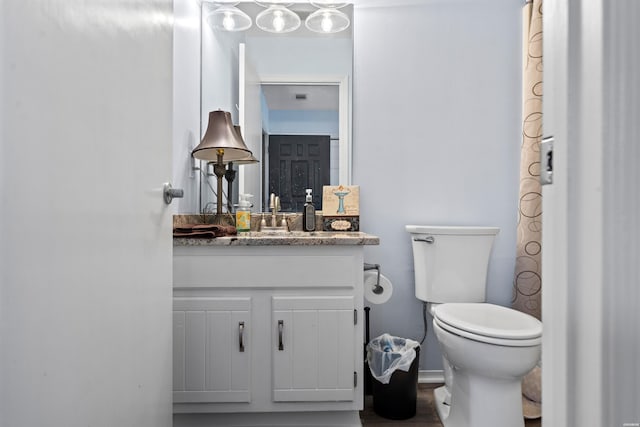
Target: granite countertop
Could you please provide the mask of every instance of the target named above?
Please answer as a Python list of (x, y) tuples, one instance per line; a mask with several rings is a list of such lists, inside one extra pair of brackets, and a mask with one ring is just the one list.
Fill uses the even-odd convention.
[(210, 239), (194, 238), (173, 238), (173, 246), (276, 246), (280, 245), (299, 246), (336, 245), (379, 245), (379, 237), (361, 232), (325, 232), (321, 231), (311, 232), (296, 231), (284, 233), (267, 233), (251, 231), (246, 233), (240, 233), (236, 236), (220, 237)]
[[(173, 246), (282, 246), (287, 245), (291, 246), (346, 245), (379, 245), (379, 237), (361, 232), (352, 232), (322, 231), (306, 232), (302, 231), (302, 218), (300, 214), (287, 214), (286, 219), (290, 232), (262, 232), (258, 231), (242, 232), (231, 236), (211, 238), (173, 237)], [(183, 224), (206, 223), (210, 222), (211, 218), (206, 216), (194, 214), (178, 214), (173, 217), (174, 226)], [(259, 221), (262, 216), (252, 215), (252, 229), (259, 229)], [(321, 217), (317, 215), (317, 230), (322, 226)], [(284, 218), (280, 215), (278, 219)]]

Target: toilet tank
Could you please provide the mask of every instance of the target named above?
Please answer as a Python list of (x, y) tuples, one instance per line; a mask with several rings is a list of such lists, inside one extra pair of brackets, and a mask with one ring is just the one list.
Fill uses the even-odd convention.
[(406, 230), (411, 234), (415, 276), (415, 294), (417, 298), (423, 301), (435, 303), (458, 302), (484, 302), (486, 298), (486, 279), (489, 259), (495, 235), (500, 231), (498, 227), (434, 226), (407, 225)]

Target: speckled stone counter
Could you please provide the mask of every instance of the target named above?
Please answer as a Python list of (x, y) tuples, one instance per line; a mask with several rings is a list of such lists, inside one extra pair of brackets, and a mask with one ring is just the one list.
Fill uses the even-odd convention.
[[(254, 231), (239, 233), (235, 236), (211, 238), (190, 238), (182, 237), (173, 239), (173, 247), (180, 246), (321, 246), (344, 245), (360, 246), (365, 245), (379, 245), (379, 237), (361, 232), (327, 232), (321, 231), (307, 232), (301, 231), (301, 216), (293, 214), (286, 217), (289, 227), (295, 231), (283, 232), (264, 232)], [(201, 215), (174, 215), (174, 225), (189, 223), (207, 223), (208, 217)], [(252, 218), (252, 228), (260, 225), (255, 221), (259, 217), (255, 214)]]
[(277, 246), (281, 245), (296, 246), (344, 245), (379, 245), (379, 237), (360, 232), (310, 232), (294, 231), (286, 233), (266, 233), (256, 232), (240, 233), (236, 236), (220, 237), (211, 239), (189, 238), (173, 238), (174, 246)]

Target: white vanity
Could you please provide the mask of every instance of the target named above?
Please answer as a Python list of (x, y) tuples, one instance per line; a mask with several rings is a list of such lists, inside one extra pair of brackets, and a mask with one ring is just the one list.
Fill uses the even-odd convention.
[(364, 233), (328, 233), (318, 232), (284, 236), (265, 236), (257, 234), (209, 239), (174, 239), (173, 275), (174, 291), (173, 370), (174, 426), (235, 425), (302, 425), (320, 422), (329, 425), (360, 425), (358, 412), (363, 406), (363, 245), (379, 244), (378, 238)]

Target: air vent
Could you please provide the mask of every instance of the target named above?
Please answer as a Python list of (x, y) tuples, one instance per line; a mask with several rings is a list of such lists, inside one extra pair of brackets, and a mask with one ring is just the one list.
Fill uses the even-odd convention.
[(295, 99), (298, 100), (306, 100), (307, 98), (307, 94), (295, 94)]

